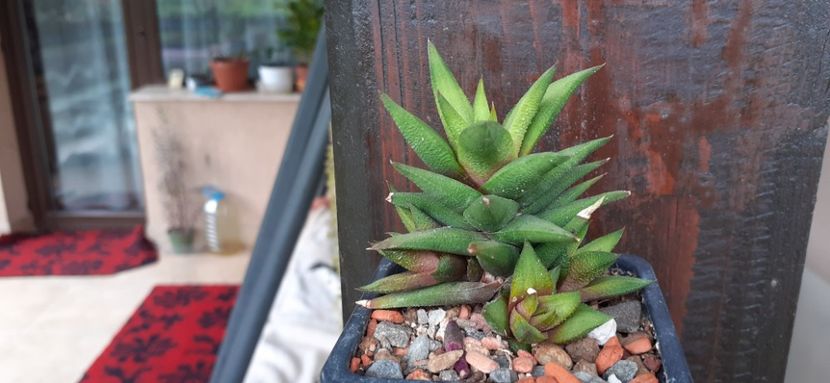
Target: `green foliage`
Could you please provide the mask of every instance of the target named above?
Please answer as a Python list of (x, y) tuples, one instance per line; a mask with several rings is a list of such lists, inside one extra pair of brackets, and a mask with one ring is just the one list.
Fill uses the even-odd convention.
[(389, 198), (409, 233), (392, 235), (370, 247), (408, 271), (363, 286), (363, 290), (387, 294), (360, 304), (372, 308), (427, 306), (487, 302), (483, 314), (494, 330), (507, 337), (516, 348), (547, 340), (562, 343), (572, 341), (608, 320), (607, 316), (581, 303), (631, 293), (651, 283), (634, 277), (608, 276), (608, 269), (618, 258), (612, 251), (622, 237), (622, 229), (586, 242), (590, 217), (604, 205), (628, 197), (628, 191), (615, 191), (582, 197), (602, 176), (582, 180), (609, 160), (584, 162), (612, 138), (603, 137), (556, 151), (531, 152), (577, 86), (601, 67), (595, 67), (553, 81), (553, 67), (541, 75), (499, 125), (494, 105), (488, 104), (483, 80), (478, 82), (472, 103), (432, 43), (428, 44), (430, 78), (437, 110), (447, 141), (425, 122), (383, 95), (381, 99), (407, 142), (430, 170), (393, 162), (395, 169), (416, 185), (420, 192), (392, 192)]
[(322, 24), (322, 18), (324, 11), (323, 5), (317, 0), (292, 0), (283, 6), (287, 14), (284, 25), (277, 29), (277, 33), (280, 38), (286, 45), (292, 49), (298, 61), (305, 64), (309, 63), (312, 54), (315, 46), (318, 33)]

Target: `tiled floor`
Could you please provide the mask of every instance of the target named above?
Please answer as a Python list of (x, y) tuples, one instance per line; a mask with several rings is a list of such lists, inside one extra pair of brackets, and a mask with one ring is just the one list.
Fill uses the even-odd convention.
[(153, 287), (158, 284), (213, 283), (241, 283), (249, 257), (246, 253), (228, 256), (206, 255), (191, 255), (183, 256), (162, 254), (159, 262), (110, 276), (66, 277), (26, 277), (0, 278), (0, 382), (48, 383), (76, 382)]

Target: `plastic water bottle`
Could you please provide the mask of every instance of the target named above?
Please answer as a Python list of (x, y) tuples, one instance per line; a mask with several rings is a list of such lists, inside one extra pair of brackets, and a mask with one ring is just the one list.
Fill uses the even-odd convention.
[(204, 228), (205, 240), (209, 251), (215, 253), (224, 253), (228, 251), (227, 237), (229, 233), (228, 223), (229, 213), (225, 194), (217, 188), (210, 186), (206, 186), (201, 190), (206, 199), (203, 210), (205, 222)]

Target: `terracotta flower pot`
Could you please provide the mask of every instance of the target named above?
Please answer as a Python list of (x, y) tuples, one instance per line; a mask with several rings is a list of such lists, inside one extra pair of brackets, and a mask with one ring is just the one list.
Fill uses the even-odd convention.
[(212, 61), (210, 65), (217, 88), (223, 92), (234, 92), (246, 90), (249, 86), (248, 81), (248, 69), (249, 63), (247, 59), (231, 58), (217, 58)]
[(299, 64), (294, 68), (295, 72), (295, 87), (297, 92), (301, 92), (304, 90), (308, 74), (309, 69), (307, 64)]

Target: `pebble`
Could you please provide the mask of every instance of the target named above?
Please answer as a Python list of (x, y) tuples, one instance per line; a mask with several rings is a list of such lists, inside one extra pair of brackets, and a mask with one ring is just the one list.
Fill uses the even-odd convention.
[(478, 352), (473, 351), (466, 354), (465, 360), (475, 369), (484, 373), (490, 373), (495, 370), (501, 368), (497, 362), (485, 355)]
[(608, 383), (623, 383), (621, 380), (614, 375), (613, 374), (609, 376), (607, 380)]
[(387, 321), (391, 322), (395, 324), (400, 324), (404, 322), (404, 317), (400, 312), (393, 310), (374, 310), (371, 315), (371, 318), (375, 319), (379, 321)]
[(544, 365), (544, 371), (545, 375), (555, 378), (558, 383), (581, 383), (579, 379), (575, 377), (572, 373), (558, 363), (552, 362)]
[(457, 325), (455, 321), (449, 321), (446, 326), (443, 338), (443, 345), (446, 350), (451, 351), (463, 349), (465, 346), (466, 340), (461, 330)]
[(416, 313), (418, 325), (427, 325), (429, 322), (428, 315), (425, 309), (418, 309)]
[(492, 330), (486, 320), (481, 313), (473, 313), (470, 317), (470, 321), (472, 321), (475, 325), (477, 329), (482, 330), (486, 332), (492, 331)]
[(489, 336), (481, 339), (481, 343), (483, 347), (487, 349), (492, 351), (502, 349), (503, 347), (502, 342), (497, 339), (494, 337), (489, 337)]
[(416, 369), (407, 375), (406, 378), (408, 380), (413, 380), (430, 381), (432, 380), (430, 374), (425, 371), (421, 369)]
[(461, 357), (465, 352), (462, 350), (457, 350), (453, 351), (449, 351), (439, 355), (432, 356), (428, 361), (427, 368), (430, 372), (435, 373), (451, 368)]
[(483, 346), (481, 342), (477, 339), (470, 337), (463, 338), (464, 350), (468, 352), (476, 352), (480, 353), (484, 355), (489, 355), (489, 350)]
[(424, 335), (420, 335), (410, 344), (407, 353), (407, 360), (412, 361), (422, 360), (427, 358), (429, 354), (430, 350), (430, 339)]
[(359, 367), (361, 362), (360, 358), (356, 357), (354, 357), (351, 359), (350, 366), (350, 371), (354, 373), (355, 372), (357, 371)]
[(375, 331), (378, 324), (378, 321), (374, 319), (371, 319), (367, 326), (367, 336), (369, 337), (373, 337)]
[(567, 352), (575, 361), (584, 360), (588, 362), (594, 362), (599, 352), (599, 346), (596, 339), (585, 337), (577, 341), (569, 344), (565, 348)]
[(588, 373), (582, 371), (574, 372), (574, 376), (582, 383), (606, 383), (604, 380), (595, 375), (592, 375)]
[(536, 365), (531, 372), (531, 375), (535, 377), (539, 377), (544, 375), (544, 366)]
[(458, 381), (460, 377), (459, 376), (457, 372), (453, 370), (444, 370), (446, 371), (441, 371), (439, 374), (439, 380), (442, 381)]
[(637, 371), (637, 375), (647, 374), (651, 372), (645, 367), (645, 366), (642, 361), (642, 359), (638, 356), (634, 355), (624, 359), (630, 361), (636, 364), (638, 369)]
[(630, 353), (636, 355), (642, 354), (651, 351), (652, 347), (651, 341), (648, 335), (642, 332), (638, 332), (630, 335), (622, 340), (622, 344), (625, 349)]
[(527, 373), (531, 372), (536, 362), (532, 358), (525, 356), (519, 356), (513, 360), (513, 370), (520, 373)]
[(513, 371), (509, 369), (503, 368), (499, 368), (492, 371), (489, 375), (488, 382), (497, 383), (510, 383), (518, 381), (518, 375)]
[(565, 368), (570, 369), (573, 365), (573, 361), (566, 351), (562, 347), (551, 342), (544, 342), (537, 345), (533, 350), (533, 355), (540, 364), (544, 365), (553, 362), (557, 363)]
[(438, 309), (430, 310), (428, 313), (428, 322), (429, 326), (433, 328), (438, 326), (445, 317), (446, 315), (446, 311), (440, 308)]
[(533, 377), (522, 377), (524, 378), (520, 378), (517, 383), (535, 383), (536, 381), (537, 380)]
[(617, 362), (604, 373), (603, 377), (608, 380), (611, 375), (615, 376), (623, 382), (627, 382), (634, 378), (637, 374), (638, 368), (637, 364), (631, 361), (626, 360), (622, 360)]
[(616, 320), (618, 328), (621, 332), (629, 333), (637, 331), (640, 327), (642, 308), (641, 302), (632, 300), (619, 303), (599, 310), (611, 316)]
[(381, 360), (374, 363), (367, 369), (365, 375), (371, 377), (390, 379), (403, 379), (403, 375), (399, 363), (388, 360)]
[(538, 378), (537, 376), (535, 382), (538, 383), (558, 383), (555, 378), (547, 376), (539, 376)]
[(618, 338), (615, 336), (609, 340), (599, 353), (595, 361), (598, 373), (602, 374), (621, 359), (623, 355), (623, 349), (619, 342)]
[(384, 360), (391, 360), (399, 363), (399, 359), (392, 354), (389, 350), (385, 349), (380, 349), (375, 353), (374, 358), (375, 361)]
[(378, 347), (378, 340), (373, 337), (366, 336), (361, 342), (358, 346), (358, 348), (362, 353), (371, 355), (375, 352)]
[(603, 345), (611, 338), (616, 336), (617, 328), (615, 319), (611, 319), (601, 325), (588, 333), (587, 336), (591, 338), (596, 339), (599, 345)]
[(373, 362), (372, 358), (365, 354), (360, 357), (362, 366), (365, 368), (368, 368)]
[(462, 305), (459, 312), (458, 317), (461, 319), (469, 319), (471, 314), (471, 309), (469, 305)]
[(407, 327), (393, 324), (390, 322), (383, 321), (378, 324), (376, 330), (375, 328), (374, 336), (381, 344), (382, 348), (401, 347), (406, 347), (409, 343), (409, 330)]
[(511, 361), (510, 357), (504, 354), (497, 354), (494, 358), (494, 359), (500, 368), (510, 368)]
[(596, 366), (594, 363), (588, 362), (584, 360), (580, 360), (573, 367), (572, 371), (577, 372), (583, 372), (587, 373), (592, 376), (598, 376)]
[(651, 373), (647, 373), (647, 374), (640, 375), (636, 377), (628, 383), (658, 383), (658, 380), (655, 375)]
[(643, 363), (649, 370), (653, 372), (657, 372), (661, 367), (662, 363), (660, 358), (653, 354), (647, 354), (643, 356)]

